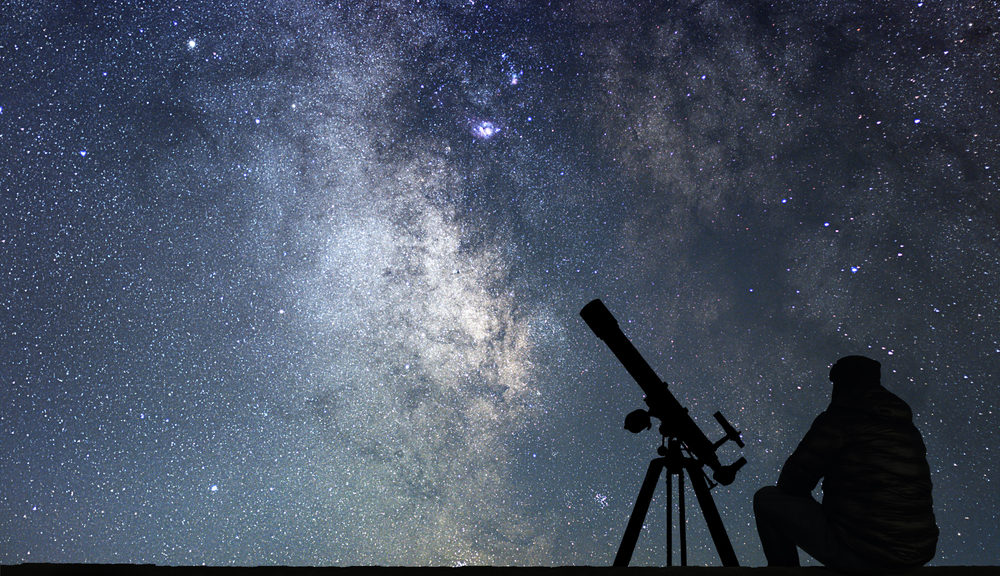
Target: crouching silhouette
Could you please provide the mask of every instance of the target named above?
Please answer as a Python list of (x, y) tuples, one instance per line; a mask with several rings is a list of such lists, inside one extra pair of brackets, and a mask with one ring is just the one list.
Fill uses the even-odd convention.
[[(816, 419), (782, 469), (776, 486), (763, 487), (755, 494), (753, 504), (761, 544), (770, 566), (799, 566), (798, 547), (831, 569), (851, 573), (883, 573), (907, 570), (926, 564), (934, 555), (939, 534), (933, 511), (931, 480), (922, 436), (912, 422), (912, 411), (904, 401), (880, 385), (880, 363), (864, 356), (848, 356), (837, 361), (829, 372), (833, 387), (830, 405)], [(810, 493), (822, 477), (822, 504), (813, 499)]]

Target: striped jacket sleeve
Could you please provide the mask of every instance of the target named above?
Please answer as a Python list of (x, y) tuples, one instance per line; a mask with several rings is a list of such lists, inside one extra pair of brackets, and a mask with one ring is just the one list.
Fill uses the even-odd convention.
[(789, 494), (804, 495), (810, 494), (817, 484), (837, 462), (838, 455), (845, 442), (844, 433), (834, 424), (835, 419), (827, 412), (822, 412), (814, 421), (812, 425), (795, 450), (787, 460), (781, 470), (777, 484), (780, 489)]

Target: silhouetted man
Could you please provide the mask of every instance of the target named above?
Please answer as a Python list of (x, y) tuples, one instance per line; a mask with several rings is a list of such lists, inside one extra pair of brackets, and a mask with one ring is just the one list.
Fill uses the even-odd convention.
[[(833, 387), (831, 405), (820, 414), (780, 472), (777, 486), (764, 487), (755, 494), (753, 504), (761, 543), (770, 566), (799, 566), (797, 546), (831, 569), (854, 573), (881, 573), (907, 570), (927, 563), (935, 554), (938, 532), (932, 507), (932, 489), (925, 446), (906, 403), (880, 385), (880, 363), (864, 356), (847, 356), (837, 361), (829, 371)], [(810, 494), (822, 477), (823, 503), (816, 502)]]

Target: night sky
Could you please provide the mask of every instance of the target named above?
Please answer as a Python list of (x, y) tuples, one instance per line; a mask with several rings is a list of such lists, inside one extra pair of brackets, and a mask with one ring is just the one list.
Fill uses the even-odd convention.
[[(940, 539), (935, 564), (996, 564), (1000, 553), (998, 459), (1000, 348), (1000, 10), (992, 2), (709, 1), (643, 2), (366, 1), (42, 2), (13, 0), (0, 9), (0, 562), (95, 562), (181, 564), (611, 565), (646, 466), (661, 441), (655, 430), (634, 436), (621, 428), (625, 413), (643, 406), (641, 390), (578, 315), (588, 300), (602, 298), (633, 342), (711, 439), (723, 435), (710, 414), (720, 409), (743, 434), (747, 448), (720, 448), (721, 461), (749, 460), (732, 485), (712, 490), (742, 564), (764, 565), (749, 501), (758, 487), (775, 482), (781, 465), (829, 398), (828, 366), (842, 355), (863, 353), (883, 363), (883, 383), (909, 403), (928, 447)], [(632, 563), (664, 564), (664, 496), (660, 489)], [(689, 491), (689, 556), (692, 564), (720, 564)]]

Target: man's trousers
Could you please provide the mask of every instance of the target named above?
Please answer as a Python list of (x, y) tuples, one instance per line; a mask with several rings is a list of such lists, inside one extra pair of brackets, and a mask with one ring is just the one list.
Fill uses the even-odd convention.
[(878, 567), (856, 555), (831, 526), (821, 504), (808, 495), (800, 496), (787, 494), (775, 486), (761, 488), (754, 496), (753, 505), (760, 540), (769, 566), (799, 566), (798, 547), (827, 567), (847, 573), (862, 573), (875, 571)]

